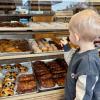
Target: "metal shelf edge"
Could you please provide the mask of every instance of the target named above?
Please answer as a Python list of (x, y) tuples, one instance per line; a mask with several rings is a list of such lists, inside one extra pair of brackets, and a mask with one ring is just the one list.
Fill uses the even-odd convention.
[(65, 53), (63, 52), (57, 52), (55, 53), (47, 53), (35, 54), (31, 54), (19, 55), (13, 55), (9, 56), (11, 55), (7, 56), (2, 56), (1, 55), (0, 60), (6, 60), (13, 59), (26, 58), (32, 58), (41, 57), (50, 56), (63, 55)]

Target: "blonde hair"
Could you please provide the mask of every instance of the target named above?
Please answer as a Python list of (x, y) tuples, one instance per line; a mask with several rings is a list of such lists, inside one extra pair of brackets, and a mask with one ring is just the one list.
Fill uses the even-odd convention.
[(71, 19), (69, 23), (69, 31), (71, 31), (73, 33), (79, 34), (80, 38), (87, 41), (93, 41), (95, 38), (100, 36), (100, 18), (99, 14), (95, 11), (91, 9), (87, 9), (87, 10), (80, 11), (80, 12), (74, 15)]

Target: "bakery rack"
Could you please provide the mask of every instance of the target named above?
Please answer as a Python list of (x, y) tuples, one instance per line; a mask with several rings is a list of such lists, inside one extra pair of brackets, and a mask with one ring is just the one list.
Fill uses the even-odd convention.
[[(12, 62), (15, 63), (25, 62), (39, 60), (53, 59), (58, 57), (63, 58), (63, 52), (59, 52), (57, 53), (46, 53), (42, 54), (44, 53), (40, 54), (34, 54), (22, 55), (8, 56), (0, 57), (0, 64), (11, 64)], [(37, 93), (35, 93), (33, 92), (20, 95), (17, 95), (9, 97), (1, 97), (0, 100), (12, 100), (10, 99), (19, 100), (28, 100), (26, 99), (33, 100), (38, 100), (42, 99), (43, 100), (47, 100), (48, 97), (48, 100), (54, 99), (52, 100), (58, 100), (63, 97), (64, 93), (64, 90), (62, 89), (56, 89), (58, 90), (53, 90), (45, 92)]]
[[(11, 64), (13, 61), (13, 63), (17, 63), (31, 61), (39, 60), (52, 59), (59, 57), (62, 58), (65, 56), (63, 55), (64, 53), (63, 51), (59, 51), (57, 52), (49, 53), (33, 54), (16, 55), (0, 56), (0, 64)], [(67, 35), (65, 34), (56, 34), (58, 32), (65, 32), (69, 30), (67, 29), (42, 29), (36, 28), (38, 29), (30, 28), (31, 27), (24, 29), (26, 28), (0, 28), (0, 37), (4, 36), (8, 37), (9, 35), (9, 37), (14, 35), (15, 36), (20, 36), (22, 38), (30, 38), (34, 37), (33, 35), (40, 33), (44, 35), (45, 34), (49, 32), (49, 33), (53, 32), (53, 33), (60, 36), (61, 35), (66, 35), (67, 37), (68, 33)], [(28, 93), (21, 95), (17, 95), (9, 97), (1, 97), (0, 100), (12, 100), (10, 99), (19, 100), (28, 100), (26, 99), (33, 100), (38, 100), (42, 99), (43, 100), (47, 100), (48, 97), (48, 100), (52, 100), (50, 99), (56, 100), (60, 100), (62, 99), (64, 94), (64, 90), (62, 89), (58, 89), (56, 90), (50, 91), (38, 93)]]
[(38, 23), (39, 22), (35, 23), (28, 23), (30, 24), (26, 27), (0, 27), (0, 33), (1, 35), (3, 31), (3, 35), (5, 31), (7, 35), (7, 32), (11, 32), (9, 33), (14, 32), (16, 32), (12, 34), (21, 34), (21, 32), (26, 32), (28, 33), (23, 33), (25, 34), (29, 34), (28, 32), (32, 32), (30, 34), (33, 34), (36, 32), (55, 32), (64, 31), (68, 31), (68, 23), (59, 22), (57, 23), (58, 22), (54, 23), (56, 22), (46, 23), (42, 23), (44, 22)]
[[(44, 35), (45, 37), (46, 33), (49, 33), (49, 35), (51, 34), (55, 34), (55, 36), (65, 36), (69, 35), (68, 33), (68, 29), (67, 24), (69, 23), (64, 23), (65, 27), (63, 29), (61, 26), (62, 29), (59, 28), (61, 27), (56, 27), (55, 29), (55, 27), (51, 29), (47, 26), (47, 29), (45, 26), (41, 27), (41, 28), (37, 26), (38, 27), (21, 27), (23, 28), (19, 27), (14, 27), (16, 28), (12, 27), (14, 28), (6, 27), (0, 27), (0, 39), (4, 38), (3, 39), (7, 38), (5, 39), (9, 38), (26, 39), (34, 38), (34, 35), (37, 34), (37, 35), (40, 34)], [(10, 55), (6, 57), (3, 55), (0, 56), (0, 60), (4, 61), (3, 60), (3, 59), (6, 60), (10, 59), (14, 60), (12, 59), (25, 58), (33, 58), (31, 57), (35, 58), (39, 57), (43, 59), (43, 56), (47, 57), (50, 56), (61, 55), (65, 52), (61, 51), (57, 51), (59, 52), (48, 53), (36, 54), (27, 54), (27, 53), (23, 55), (16, 55), (18, 56), (14, 55), (12, 55), (14, 56)]]

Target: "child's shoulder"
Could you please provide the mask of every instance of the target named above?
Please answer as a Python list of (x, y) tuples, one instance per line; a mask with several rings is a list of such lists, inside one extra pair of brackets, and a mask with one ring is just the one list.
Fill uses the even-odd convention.
[(100, 59), (96, 53), (97, 52), (91, 53), (93, 52), (89, 52), (87, 53), (82, 55), (79, 60), (79, 64), (77, 70), (77, 72), (85, 74), (98, 74), (98, 72), (100, 65)]

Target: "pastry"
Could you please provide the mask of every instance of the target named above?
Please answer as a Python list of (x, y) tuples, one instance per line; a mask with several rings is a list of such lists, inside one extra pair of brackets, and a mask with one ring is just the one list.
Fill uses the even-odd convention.
[(35, 72), (38, 73), (45, 72), (49, 72), (49, 70), (44, 66), (45, 67), (36, 66), (39, 68), (34, 68)]
[(57, 47), (53, 44), (51, 44), (51, 46), (53, 49), (53, 51), (58, 51)]
[(4, 69), (11, 70), (11, 65), (7, 65), (3, 67), (6, 68)]
[(46, 74), (45, 74), (41, 76), (36, 77), (39, 79), (37, 80), (44, 80), (50, 78), (52, 78), (52, 74), (50, 73)]
[(35, 53), (41, 53), (42, 51), (39, 47), (36, 41), (34, 40), (29, 40), (29, 43), (32, 49), (32, 51), (33, 49)]
[(6, 52), (23, 52), (19, 49), (14, 47), (8, 47), (10, 48), (6, 48), (5, 51)]
[(8, 70), (10, 70), (10, 71), (15, 69), (15, 66), (11, 65), (5, 65), (4, 68)]
[(46, 66), (44, 65), (37, 65), (33, 67), (35, 68), (33, 69), (38, 70), (47, 70)]
[(60, 44), (53, 41), (49, 41), (50, 44), (54, 44), (57, 48), (59, 50), (63, 50), (63, 46), (62, 48)]
[(45, 47), (41, 47), (42, 52), (47, 52), (48, 50), (48, 48), (44, 46)]
[(42, 70), (41, 72), (35, 72), (37, 76), (39, 76), (46, 75), (50, 73), (51, 72), (47, 71)]
[(64, 59), (59, 58), (55, 60), (57, 63), (67, 71), (68, 67), (68, 65)]
[(48, 69), (49, 68), (47, 68), (45, 63), (41, 61), (37, 61), (33, 63), (33, 69), (38, 76), (44, 75), (45, 74), (49, 74), (50, 73)]
[(47, 69), (46, 66), (46, 64), (42, 61), (37, 61), (33, 63), (33, 67), (37, 69), (43, 68)]
[(18, 70), (20, 73), (24, 73), (28, 71), (28, 68), (23, 66), (22, 66), (18, 68)]
[(63, 77), (61, 78), (55, 79), (56, 83), (60, 86), (64, 86), (65, 82), (65, 78)]
[(13, 90), (8, 87), (3, 89), (2, 88), (1, 95), (2, 96), (10, 96), (14, 95), (14, 90)]
[(16, 77), (11, 75), (9, 76), (5, 76), (4, 81), (9, 81), (14, 82), (16, 79)]
[(14, 89), (15, 85), (15, 82), (7, 81), (6, 80), (3, 84), (3, 88), (5, 88), (9, 87), (10, 89)]
[(47, 74), (51, 73), (50, 72), (46, 67), (47, 66), (38, 66), (34, 68), (35, 73), (37, 76), (41, 76)]
[(18, 73), (16, 72), (8, 72), (4, 75), (8, 77), (10, 76), (17, 77)]
[(53, 62), (48, 62), (47, 65), (49, 69), (55, 73), (67, 72), (66, 71), (63, 67), (62, 67), (55, 61), (51, 61)]
[(33, 81), (23, 81), (18, 83), (17, 88), (18, 93), (25, 92), (29, 91), (27, 90), (32, 90), (36, 88), (36, 82), (32, 80)]
[(41, 40), (37, 41), (39, 47), (42, 51), (43, 52), (47, 52), (48, 50), (48, 48), (43, 44)]
[(23, 66), (20, 64), (16, 64), (15, 66), (18, 70), (20, 73), (24, 73), (28, 71), (28, 68), (24, 66)]
[(50, 70), (56, 71), (60, 71), (64, 70), (64, 68), (57, 65), (55, 65), (55, 67), (50, 66), (53, 68)]
[(50, 44), (49, 43), (45, 41), (44, 43), (43, 41), (44, 46), (48, 48), (49, 46), (50, 48)]
[(13, 45), (17, 48), (21, 50), (23, 52), (30, 51), (30, 47), (29, 46), (28, 41), (24, 40), (17, 40), (15, 41), (14, 41)]
[(53, 74), (53, 77), (54, 79), (57, 78), (65, 77), (66, 75), (66, 73), (61, 73), (57, 74)]
[(34, 51), (34, 53), (42, 53), (42, 51), (39, 47), (35, 46), (32, 46), (32, 48)]
[(46, 68), (46, 66), (38, 65), (35, 67), (34, 68), (37, 72), (43, 70), (45, 71), (49, 69)]
[(48, 51), (54, 51), (53, 47), (51, 46), (49, 46), (48, 49)]
[(36, 41), (40, 48), (44, 47), (44, 44), (40, 41), (42, 40), (38, 40)]
[(19, 22), (13, 22), (15, 23), (10, 23), (11, 27), (26, 27), (28, 26)]
[(66, 71), (64, 70), (56, 70), (51, 72), (54, 74), (66, 73)]
[(0, 25), (0, 27), (26, 27), (28, 26), (19, 22), (1, 22)]
[(45, 65), (46, 64), (42, 61), (37, 61), (33, 63), (33, 66), (41, 65)]
[(20, 76), (18, 80), (21, 82), (22, 81), (29, 81), (34, 80), (34, 76), (31, 74), (29, 75), (24, 75)]
[(29, 39), (29, 41), (28, 41), (30, 45), (30, 46), (34, 47), (38, 47), (38, 46), (37, 42), (33, 39)]
[(23, 52), (30, 51), (29, 45), (27, 41), (25, 40), (15, 40), (5, 39), (1, 39), (0, 42), (0, 52)]
[(54, 87), (55, 86), (55, 82), (51, 79), (47, 79), (45, 80), (40, 80), (40, 83), (41, 87), (48, 88)]
[(16, 69), (17, 68), (19, 68), (23, 65), (19, 64), (15, 64)]
[(52, 45), (51, 47), (50, 44), (47, 42), (43, 42), (45, 47), (47, 48), (47, 51), (53, 51)]

